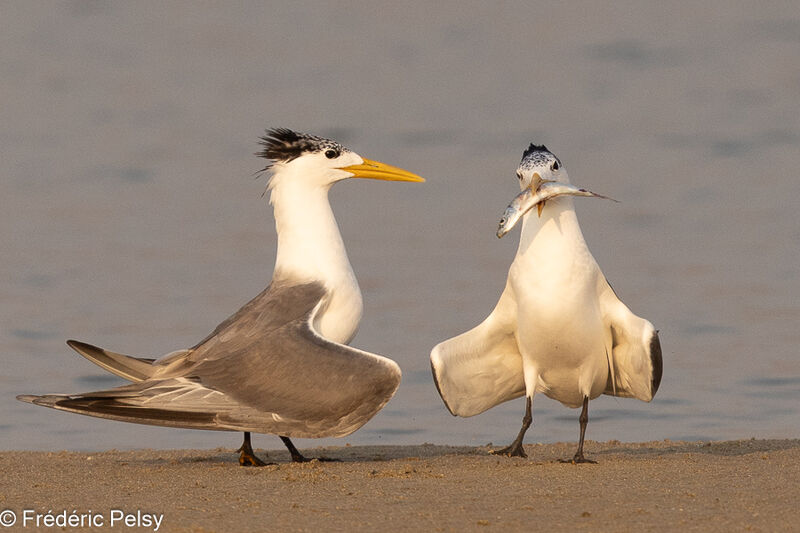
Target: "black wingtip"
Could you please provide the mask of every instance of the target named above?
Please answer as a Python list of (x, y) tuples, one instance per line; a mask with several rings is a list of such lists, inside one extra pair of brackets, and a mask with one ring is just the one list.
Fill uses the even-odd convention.
[(100, 347), (83, 342), (72, 339), (65, 341), (68, 346), (79, 354), (92, 360), (94, 359), (88, 356), (97, 354), (101, 354), (105, 351)]
[(650, 355), (652, 366), (652, 377), (651, 379), (652, 395), (654, 397), (661, 383), (663, 369), (662, 352), (660, 342), (658, 335), (658, 331), (655, 331), (650, 342)]
[(66, 344), (72, 349), (80, 352), (82, 348), (83, 349), (90, 348), (95, 348), (95, 347), (84, 342), (72, 339), (67, 339)]
[(448, 404), (443, 395), (440, 386), (436, 372), (435, 368), (431, 360), (431, 370), (435, 386), (437, 391), (442, 399), (443, 402), (448, 410), (452, 416), (457, 416)]

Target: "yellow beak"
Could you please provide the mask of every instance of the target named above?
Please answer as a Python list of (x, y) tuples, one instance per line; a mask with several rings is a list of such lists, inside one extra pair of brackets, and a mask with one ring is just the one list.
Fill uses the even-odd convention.
[[(533, 173), (530, 187), (535, 194), (538, 190), (545, 181), (541, 177), (539, 173)], [(546, 201), (542, 201), (537, 204), (538, 217), (540, 218)]]
[(542, 185), (543, 181), (539, 173), (538, 172), (534, 172), (531, 179), (530, 188), (534, 193), (538, 192), (539, 187)]
[(365, 178), (394, 181), (425, 182), (424, 178), (400, 168), (372, 160), (364, 159), (362, 164), (342, 167), (342, 170), (352, 173), (354, 178)]

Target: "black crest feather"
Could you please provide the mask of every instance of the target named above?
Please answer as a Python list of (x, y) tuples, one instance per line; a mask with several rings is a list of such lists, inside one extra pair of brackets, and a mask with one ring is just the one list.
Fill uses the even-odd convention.
[(536, 145), (532, 143), (528, 147), (524, 152), (520, 164), (520, 168), (531, 168), (542, 165), (549, 164), (549, 162), (556, 161), (560, 164), (562, 164), (558, 157), (547, 149), (545, 145)]
[(333, 148), (343, 152), (343, 147), (331, 140), (308, 134), (296, 132), (287, 128), (273, 128), (266, 131), (266, 135), (260, 138), (259, 143), (263, 148), (256, 155), (275, 162), (288, 163), (306, 153), (311, 153)]
[(523, 155), (523, 159), (535, 152), (550, 152), (545, 145), (536, 145), (531, 143)]

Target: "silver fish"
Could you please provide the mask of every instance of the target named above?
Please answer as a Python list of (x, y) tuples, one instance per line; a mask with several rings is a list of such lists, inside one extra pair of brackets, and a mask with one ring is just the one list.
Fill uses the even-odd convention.
[[(616, 201), (612, 198), (595, 193), (586, 189), (567, 184), (555, 182), (543, 182), (535, 193), (531, 188), (526, 188), (515, 197), (505, 210), (500, 220), (496, 237), (501, 238), (512, 229), (529, 210), (538, 205), (543, 206), (546, 200), (563, 195), (595, 197)], [(541, 215), (541, 207), (538, 214)]]

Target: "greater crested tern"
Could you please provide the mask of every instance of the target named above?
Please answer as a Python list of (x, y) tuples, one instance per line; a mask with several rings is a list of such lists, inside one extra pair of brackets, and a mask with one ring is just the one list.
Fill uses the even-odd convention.
[(266, 131), (259, 156), (266, 158), (272, 174), (268, 187), (275, 218), (278, 244), (273, 278), (268, 287), (192, 348), (169, 353), (158, 359), (129, 357), (73, 340), (67, 344), (94, 363), (133, 383), (107, 390), (77, 394), (20, 395), (19, 400), (64, 411), (134, 423), (194, 429), (245, 431), (239, 460), (242, 465), (266, 465), (254, 455), (250, 443), (250, 432), (280, 435), (294, 461), (306, 461), (288, 437), (344, 437), (361, 427), (389, 401), (401, 381), (401, 370), (393, 360), (347, 346), (356, 333), (363, 312), (362, 297), (328, 199), (330, 186), (349, 177), (422, 183), (425, 179), (399, 168), (366, 159), (334, 141), (280, 128)]
[[(588, 402), (602, 394), (635, 398), (649, 402), (658, 390), (662, 373), (662, 357), (658, 333), (650, 322), (633, 314), (619, 299), (607, 281), (585, 243), (574, 209), (573, 197), (566, 195), (549, 198), (539, 204), (539, 217), (530, 210), (524, 215), (518, 251), (510, 267), (505, 288), (491, 314), (476, 328), (434, 346), (430, 356), (434, 381), (447, 408), (454, 415), (466, 417), (476, 415), (500, 403), (525, 395), (526, 407), (521, 429), (512, 444), (492, 453), (527, 457), (522, 444), (525, 433), (532, 422), (532, 401), (535, 393), (542, 393), (569, 407), (583, 407), (580, 416), (580, 438), (577, 451), (569, 463), (591, 462), (584, 457), (583, 447), (588, 415)], [(569, 178), (559, 159), (544, 147), (531, 144), (524, 153), (517, 171), (520, 188), (538, 192), (542, 185), (551, 182), (569, 185)]]

